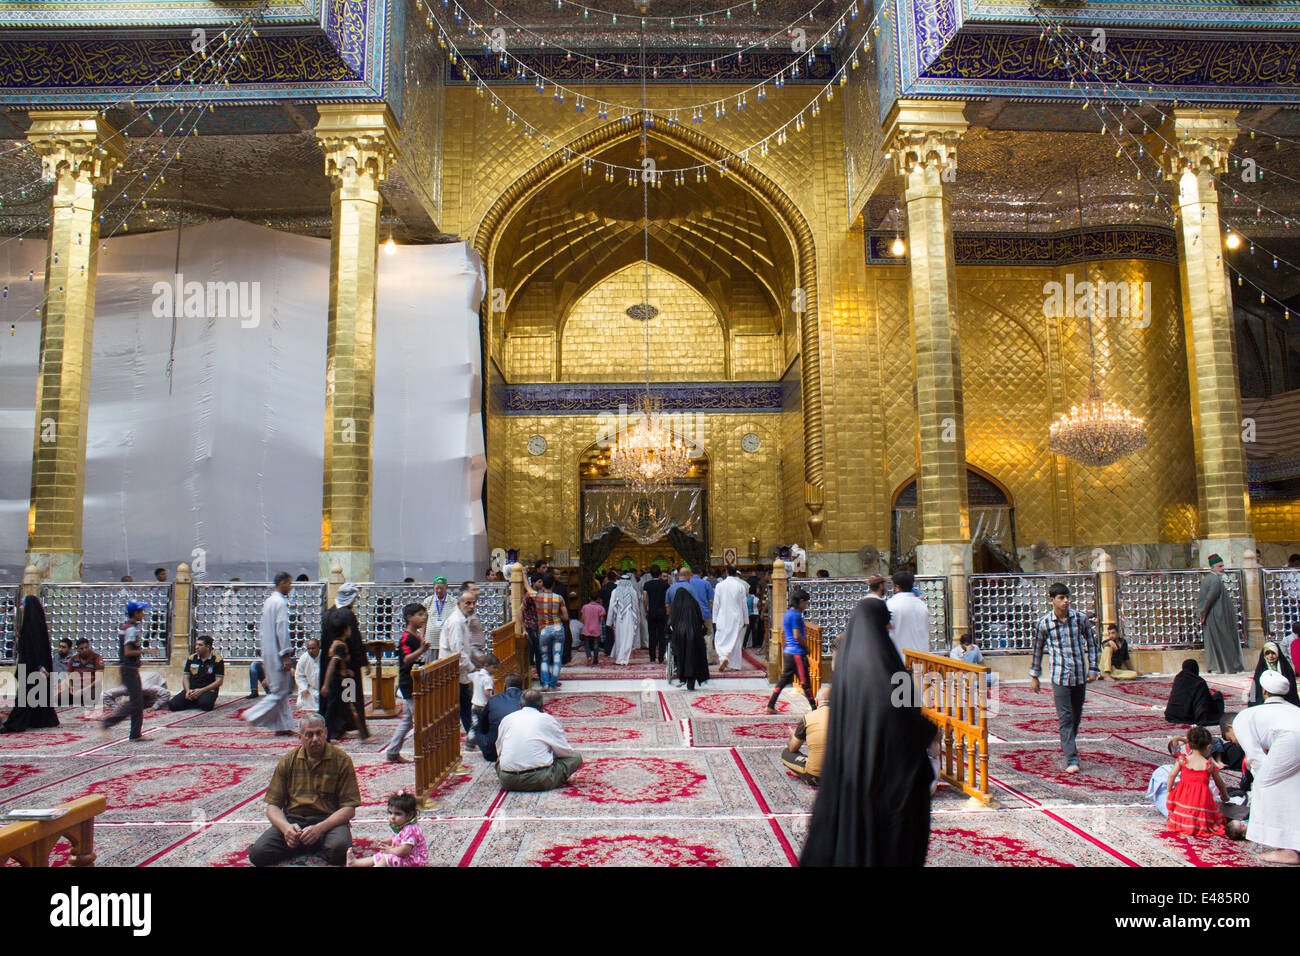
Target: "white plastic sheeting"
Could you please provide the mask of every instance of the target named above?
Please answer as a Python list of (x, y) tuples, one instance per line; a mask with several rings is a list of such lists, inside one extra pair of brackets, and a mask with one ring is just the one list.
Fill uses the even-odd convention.
[[(184, 229), (178, 263), (175, 231), (112, 238), (100, 260), (89, 414), (83, 539), (85, 580), (148, 579), (154, 567), (203, 560), (207, 579), (267, 580), (278, 569), (316, 577), (321, 535), (325, 374), (330, 244), (324, 240), (285, 234), (234, 219)], [(481, 495), (485, 462), (482, 436), (480, 347), (477, 308), (483, 294), (483, 271), (477, 253), (463, 244), (400, 247), (379, 257), (373, 464), (372, 538), (376, 580), (472, 578), (488, 561)], [(19, 579), (26, 543), (40, 321), (44, 240), (0, 239), (0, 279), (9, 291), (0, 301), (0, 580)], [(155, 283), (173, 283), (177, 270), (187, 283), (234, 282), (256, 314), (178, 318), (170, 395), (167, 368), (172, 336), (171, 315), (156, 316)]]

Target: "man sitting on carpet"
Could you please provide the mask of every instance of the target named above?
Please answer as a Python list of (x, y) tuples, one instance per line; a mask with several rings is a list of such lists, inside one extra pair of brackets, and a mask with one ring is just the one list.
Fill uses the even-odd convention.
[(267, 817), (272, 825), (249, 849), (249, 861), (254, 866), (272, 866), (296, 857), (309, 854), (323, 855), (332, 866), (343, 866), (352, 841), (350, 822), (361, 802), (356, 774), (351, 758), (340, 748), (327, 742), (325, 721), (318, 713), (301, 717), (298, 723), (300, 745), (283, 756), (277, 764), (265, 797)]
[(523, 693), (523, 678), (518, 674), (507, 675), (505, 689), (499, 694), (493, 695), (478, 715), (475, 726), (475, 741), (484, 759), (491, 764), (498, 761), (497, 744), (501, 722), (509, 715), (519, 710)]
[[(76, 653), (69, 658), (67, 665), (67, 701), (72, 705), (94, 703), (99, 696), (102, 688), (102, 677), (105, 667), (102, 656), (93, 650), (88, 639), (80, 636), (76, 642)], [(61, 695), (60, 703), (65, 699)]]
[(542, 711), (543, 697), (538, 689), (530, 689), (522, 694), (522, 708), (501, 720), (497, 738), (498, 759), (497, 774), (502, 789), (509, 791), (548, 791), (562, 786), (582, 764), (582, 757), (572, 749), (558, 720)]
[(211, 711), (215, 705), (224, 678), (225, 666), (224, 661), (212, 652), (212, 637), (204, 635), (196, 638), (196, 653), (186, 660), (182, 682), (183, 690), (169, 700), (168, 708), (173, 712), (191, 709)]
[[(817, 788), (822, 767), (829, 720), (829, 705), (831, 697), (831, 688), (829, 684), (821, 684), (816, 696), (817, 708), (803, 715), (789, 739), (781, 756), (782, 764), (807, 784)], [(802, 745), (806, 742), (808, 749), (807, 755), (801, 752)]]

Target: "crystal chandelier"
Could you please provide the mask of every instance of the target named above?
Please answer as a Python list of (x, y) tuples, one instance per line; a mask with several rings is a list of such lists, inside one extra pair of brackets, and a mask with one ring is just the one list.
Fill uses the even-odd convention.
[(1090, 467), (1099, 467), (1112, 464), (1144, 447), (1146, 443), (1145, 422), (1122, 406), (1102, 399), (1093, 379), (1090, 383), (1088, 398), (1082, 403), (1074, 406), (1051, 425), (1048, 445), (1051, 452)]
[(647, 392), (641, 398), (637, 409), (639, 416), (635, 424), (619, 435), (609, 457), (608, 471), (611, 476), (626, 481), (638, 494), (662, 490), (672, 481), (685, 477), (690, 469), (690, 447), (665, 426), (662, 404)]
[[(1102, 399), (1095, 380), (1095, 345), (1092, 326), (1093, 305), (1090, 300), (1086, 309), (1090, 353), (1090, 380), (1088, 396), (1083, 403), (1075, 405), (1050, 426), (1048, 445), (1050, 451), (1089, 467), (1100, 467), (1112, 464), (1146, 446), (1146, 433), (1144, 421), (1119, 404)], [(1081, 242), (1083, 233), (1081, 188), (1076, 169), (1076, 186), (1079, 198), (1079, 221)], [(1084, 273), (1087, 280), (1087, 262), (1084, 258)]]

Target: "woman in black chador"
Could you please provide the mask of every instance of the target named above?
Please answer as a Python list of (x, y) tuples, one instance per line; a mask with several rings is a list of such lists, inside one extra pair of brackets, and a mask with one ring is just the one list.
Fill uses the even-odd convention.
[[(351, 607), (360, 593), (356, 585), (349, 582), (340, 586), (336, 599), (336, 606), (326, 611), (321, 620), (321, 649), (328, 655), (321, 665), (320, 712), (327, 724), (327, 738), (333, 741), (350, 726), (355, 727), (363, 741), (370, 737), (365, 716), (365, 700), (362, 681), (364, 669), (367, 665), (367, 657), (360, 633), (359, 623)], [(326, 685), (327, 663), (335, 657), (334, 646), (338, 640), (346, 645), (346, 662), (342, 662), (332, 687)]]
[(37, 705), (16, 705), (10, 712), (0, 732), (18, 732), (59, 726), (58, 716), (53, 705), (54, 689), (53, 664), (49, 634), (43, 607), (35, 596), (29, 595), (24, 600), (16, 650), (17, 675), (20, 682), (19, 695)]
[[(920, 693), (910, 694), (912, 680), (887, 632), (889, 612), (883, 600), (865, 599), (856, 606), (836, 654), (826, 753), (801, 866), (922, 866), (928, 849), (930, 821), (930, 787), (934, 776), (926, 751), (937, 729), (920, 711)], [(894, 680), (901, 673), (909, 685)]]
[(671, 644), (679, 680), (690, 690), (694, 690), (696, 684), (706, 682), (709, 678), (707, 647), (705, 641), (705, 626), (698, 601), (685, 587), (681, 587), (677, 592), (670, 607), (669, 620), (671, 631)]

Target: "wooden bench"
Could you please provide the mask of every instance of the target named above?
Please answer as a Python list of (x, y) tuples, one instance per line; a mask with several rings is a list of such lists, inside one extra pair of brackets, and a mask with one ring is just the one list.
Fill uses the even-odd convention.
[(106, 798), (101, 795), (80, 798), (61, 806), (68, 811), (56, 819), (41, 821), (19, 821), (0, 828), (0, 862), (12, 858), (25, 867), (48, 867), (50, 854), (59, 839), (66, 838), (70, 844), (70, 865), (75, 866), (92, 866), (96, 858), (94, 847), (94, 817), (106, 809)]

